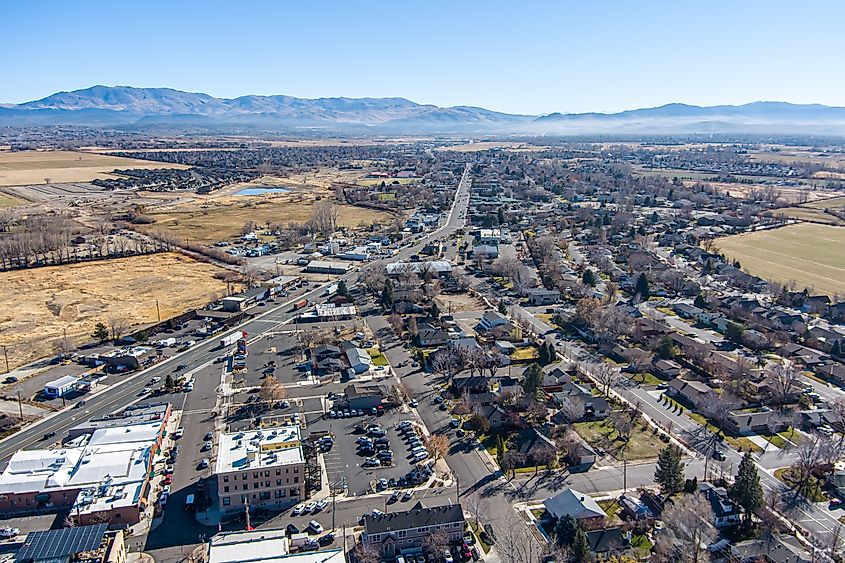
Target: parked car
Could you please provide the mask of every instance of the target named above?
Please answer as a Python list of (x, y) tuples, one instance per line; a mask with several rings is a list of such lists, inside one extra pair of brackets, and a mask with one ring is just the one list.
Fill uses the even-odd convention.
[(293, 516), (298, 516), (302, 514), (304, 510), (305, 505), (302, 503), (300, 503), (293, 508), (291, 512), (292, 517)]
[(311, 520), (308, 524), (307, 529), (310, 533), (319, 534), (323, 533), (324, 530), (321, 524), (315, 520)]
[(291, 523), (286, 526), (285, 530), (287, 535), (292, 535), (300, 533), (300, 529), (295, 525)]
[(0, 527), (0, 539), (10, 539), (16, 537), (20, 532), (19, 528), (7, 527)]

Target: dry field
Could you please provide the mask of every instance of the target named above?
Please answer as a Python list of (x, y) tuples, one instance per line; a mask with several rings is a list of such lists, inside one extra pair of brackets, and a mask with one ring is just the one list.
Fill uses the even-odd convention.
[(845, 155), (839, 154), (829, 155), (811, 151), (798, 149), (794, 147), (781, 149), (777, 152), (770, 152), (766, 151), (749, 153), (749, 159), (758, 162), (769, 162), (785, 164), (800, 163), (820, 164), (835, 169), (845, 170)]
[(532, 145), (524, 143), (510, 142), (484, 141), (459, 145), (439, 147), (435, 150), (461, 152), (475, 152), (499, 148), (500, 149), (514, 151), (543, 151), (549, 147), (543, 146)]
[(48, 178), (50, 183), (87, 182), (97, 178), (115, 177), (110, 173), (117, 168), (186, 168), (185, 166), (87, 153), (66, 151), (32, 151), (10, 152), (0, 152), (0, 186), (10, 186), (45, 183)]
[(468, 293), (462, 294), (443, 294), (436, 297), (435, 300), (440, 311), (445, 314), (472, 311), (484, 311), (487, 307), (485, 303), (479, 298)]
[(0, 191), (0, 208), (7, 207), (11, 207), (27, 203), (24, 199), (15, 196), (11, 194)]
[(80, 342), (87, 341), (97, 321), (109, 325), (110, 318), (123, 320), (134, 327), (156, 322), (156, 299), (158, 299), (163, 319), (203, 305), (215, 298), (225, 295), (226, 284), (214, 278), (214, 274), (221, 271), (218, 267), (192, 260), (175, 252), (111, 260), (0, 273), (0, 281), (4, 288), (0, 298), (0, 344), (8, 346), (10, 365), (17, 366), (54, 353), (53, 344), (67, 329), (67, 335)]
[(845, 252), (841, 251), (845, 243), (845, 228), (805, 223), (782, 228), (737, 235), (716, 240), (717, 246), (729, 257), (740, 261), (743, 269), (762, 278), (782, 283), (795, 282), (797, 287), (830, 295), (845, 294)]
[[(272, 223), (286, 225), (291, 222), (304, 223), (311, 218), (316, 200), (312, 194), (290, 193), (286, 194), (268, 194), (256, 196), (230, 196), (184, 203), (155, 210), (151, 214), (156, 220), (151, 229), (163, 228), (191, 241), (208, 244), (237, 237), (247, 222), (254, 221), (261, 225)], [(338, 225), (353, 228), (373, 222), (390, 223), (393, 219), (389, 213), (347, 205), (337, 205), (340, 213)]]

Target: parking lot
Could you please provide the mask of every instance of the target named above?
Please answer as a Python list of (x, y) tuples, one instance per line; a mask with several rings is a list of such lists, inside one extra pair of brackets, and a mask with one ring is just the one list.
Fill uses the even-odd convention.
[[(412, 413), (403, 413), (397, 409), (390, 409), (381, 416), (370, 415), (336, 419), (320, 416), (306, 416), (308, 433), (329, 432), (335, 437), (333, 446), (324, 456), (328, 480), (333, 485), (345, 479), (349, 496), (355, 496), (369, 493), (373, 491), (372, 483), (383, 478), (389, 480), (394, 479), (398, 482), (400, 478), (407, 476), (415, 466), (410, 458), (408, 445), (395, 426), (402, 420), (413, 420)], [(390, 449), (393, 453), (393, 466), (366, 468), (362, 466), (367, 456), (359, 455), (356, 441), (367, 434), (363, 427), (373, 423), (378, 424), (385, 430)], [(371, 436), (372, 441), (381, 437)]]

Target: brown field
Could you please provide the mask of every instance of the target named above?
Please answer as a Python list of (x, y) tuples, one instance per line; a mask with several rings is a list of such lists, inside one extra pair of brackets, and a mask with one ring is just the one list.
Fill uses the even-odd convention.
[(461, 145), (439, 147), (435, 150), (462, 152), (475, 152), (493, 149), (497, 148), (506, 150), (517, 151), (543, 151), (549, 147), (544, 146), (540, 146), (523, 143), (508, 142), (484, 141), (483, 142), (469, 143)]
[(783, 216), (788, 218), (816, 223), (821, 223), (838, 226), (845, 226), (845, 221), (833, 215), (827, 213), (823, 210), (810, 207), (798, 206), (800, 207), (793, 207), (779, 208), (771, 212), (776, 216)]
[(27, 201), (22, 198), (0, 191), (0, 208), (7, 207), (11, 207), (27, 203)]
[(740, 261), (743, 269), (755, 275), (780, 283), (794, 282), (798, 288), (806, 288), (832, 296), (845, 293), (845, 253), (841, 250), (845, 242), (845, 228), (805, 223), (782, 228), (743, 234), (716, 240), (718, 247), (729, 257)]
[[(157, 220), (150, 228), (154, 229), (162, 227), (193, 242), (208, 244), (237, 237), (247, 222), (254, 221), (261, 225), (276, 223), (283, 225), (293, 222), (302, 223), (310, 220), (316, 200), (315, 195), (298, 193), (271, 194), (256, 196), (229, 196), (183, 203), (158, 209), (150, 214)], [(338, 225), (351, 228), (374, 222), (390, 223), (393, 219), (392, 215), (385, 212), (347, 205), (337, 205), (340, 212)]]
[(442, 294), (434, 298), (441, 312), (445, 314), (470, 311), (484, 311), (488, 306), (479, 298), (467, 292), (462, 294)]
[(829, 155), (822, 154), (815, 152), (797, 149), (792, 147), (775, 152), (770, 152), (766, 151), (749, 153), (750, 160), (760, 162), (771, 162), (784, 164), (799, 163), (804, 163), (819, 164), (832, 168), (845, 170), (845, 155), (841, 154)]
[(110, 173), (117, 168), (188, 168), (182, 165), (171, 164), (116, 157), (100, 154), (65, 151), (29, 151), (13, 152), (0, 152), (0, 186), (9, 186), (46, 183), (46, 178), (52, 183), (86, 182), (98, 178), (115, 177)]
[(68, 336), (79, 342), (87, 341), (97, 321), (109, 324), (110, 319), (120, 319), (136, 327), (157, 321), (156, 298), (159, 304), (163, 319), (200, 306), (225, 294), (227, 285), (213, 276), (222, 269), (212, 265), (195, 261), (174, 252), (111, 260), (0, 273), (0, 281), (5, 289), (0, 296), (0, 344), (8, 346), (9, 362), (14, 367), (54, 353), (53, 346), (66, 329)]

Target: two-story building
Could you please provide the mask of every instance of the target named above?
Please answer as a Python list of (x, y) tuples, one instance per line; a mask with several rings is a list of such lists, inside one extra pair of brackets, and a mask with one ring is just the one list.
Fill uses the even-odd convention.
[(465, 527), (465, 520), (462, 505), (454, 504), (432, 507), (425, 507), (418, 501), (410, 510), (374, 516), (370, 514), (365, 515), (363, 521), (365, 529), (361, 539), (364, 545), (379, 552), (384, 559), (391, 559), (399, 555), (420, 554), (423, 550), (423, 541), (431, 534), (441, 534), (447, 542), (456, 542), (462, 539)]

